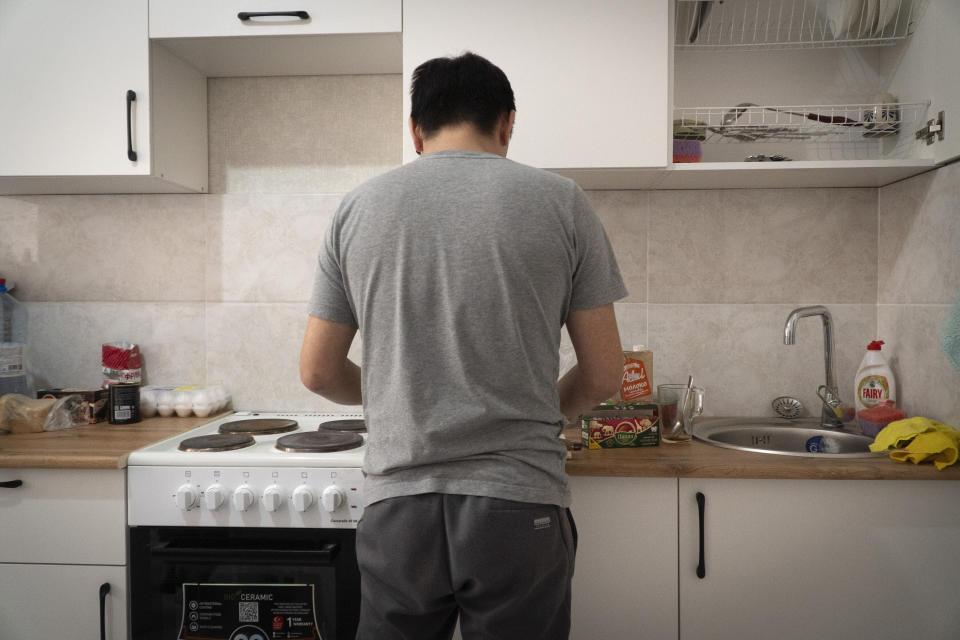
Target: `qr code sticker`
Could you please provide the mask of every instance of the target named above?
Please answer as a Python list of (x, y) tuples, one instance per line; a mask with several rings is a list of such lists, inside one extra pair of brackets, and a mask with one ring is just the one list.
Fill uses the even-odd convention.
[(255, 622), (259, 622), (259, 617), (258, 602), (239, 602), (239, 622), (244, 623)]

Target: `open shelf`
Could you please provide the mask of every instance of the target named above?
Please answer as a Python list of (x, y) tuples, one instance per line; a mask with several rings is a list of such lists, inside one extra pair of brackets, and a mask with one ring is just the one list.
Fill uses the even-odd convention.
[(675, 48), (687, 50), (743, 50), (881, 46), (895, 44), (911, 34), (923, 0), (678, 0), (676, 4), (675, 27)]
[(809, 141), (814, 142), (856, 142), (894, 137), (902, 130), (912, 133), (924, 120), (930, 102), (901, 103), (892, 102), (880, 104), (759, 106), (747, 104), (723, 107), (687, 107), (674, 109), (674, 139), (698, 140), (706, 143), (779, 142)]
[(893, 159), (889, 160), (815, 160), (784, 162), (731, 162), (675, 163), (660, 169), (555, 169), (557, 173), (574, 179), (582, 188), (593, 190), (648, 189), (810, 188), (879, 187), (925, 172), (938, 166), (933, 159)]

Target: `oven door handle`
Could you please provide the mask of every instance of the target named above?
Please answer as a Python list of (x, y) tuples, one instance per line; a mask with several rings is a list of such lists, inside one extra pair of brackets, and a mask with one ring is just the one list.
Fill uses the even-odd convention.
[(151, 546), (151, 554), (155, 556), (175, 559), (180, 558), (195, 561), (208, 559), (214, 561), (221, 561), (225, 559), (238, 559), (242, 561), (274, 561), (281, 559), (286, 562), (298, 561), (318, 564), (332, 564), (339, 550), (339, 545), (334, 543), (325, 543), (321, 548), (308, 550), (298, 549), (228, 548), (188, 547), (171, 546), (168, 541)]

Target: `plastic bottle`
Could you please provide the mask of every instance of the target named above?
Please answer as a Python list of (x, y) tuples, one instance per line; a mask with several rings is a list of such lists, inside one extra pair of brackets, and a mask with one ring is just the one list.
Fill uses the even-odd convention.
[(10, 393), (29, 395), (26, 372), (27, 316), (26, 307), (7, 292), (6, 279), (0, 278), (0, 396)]
[(874, 341), (869, 344), (865, 355), (856, 374), (855, 383), (855, 405), (857, 412), (876, 406), (880, 400), (885, 399), (896, 402), (896, 383), (892, 372), (881, 352), (882, 341)]

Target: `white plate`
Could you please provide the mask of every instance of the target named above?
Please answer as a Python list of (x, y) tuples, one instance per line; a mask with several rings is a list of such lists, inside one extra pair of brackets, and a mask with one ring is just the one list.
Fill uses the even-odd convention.
[(854, 29), (858, 32), (858, 37), (865, 38), (873, 37), (873, 35), (876, 30), (877, 20), (879, 12), (879, 4), (880, 0), (864, 0), (864, 11), (860, 21), (855, 24)]
[(897, 14), (901, 4), (901, 0), (879, 0), (879, 8), (876, 28), (874, 33), (874, 37), (880, 37), (893, 35), (893, 30), (885, 34), (884, 30), (890, 22)]
[(844, 39), (853, 31), (855, 37), (864, 9), (864, 0), (826, 0), (825, 15), (829, 27), (835, 40)]
[[(695, 44), (702, 34), (698, 28), (698, 22), (702, 20), (704, 28), (713, 8), (713, 4), (712, 0), (708, 2), (703, 2), (703, 0), (698, 0), (693, 6), (689, 27), (686, 40), (683, 44)], [(702, 15), (703, 17), (699, 20), (697, 19)]]

